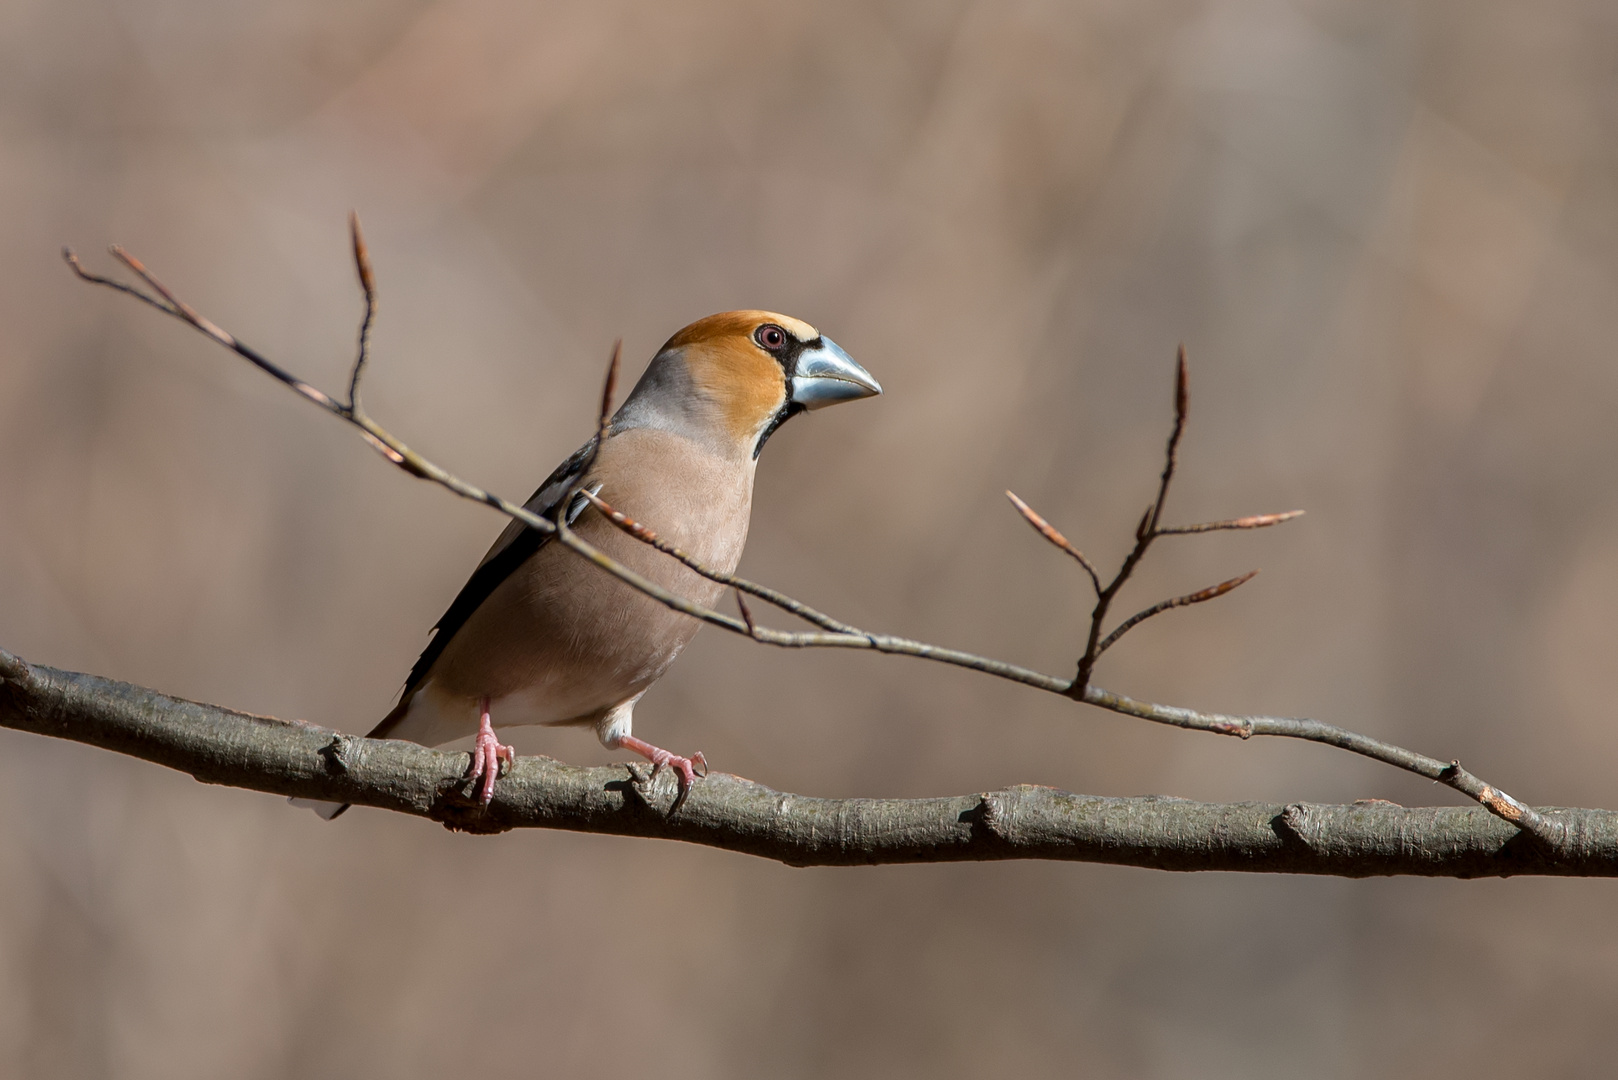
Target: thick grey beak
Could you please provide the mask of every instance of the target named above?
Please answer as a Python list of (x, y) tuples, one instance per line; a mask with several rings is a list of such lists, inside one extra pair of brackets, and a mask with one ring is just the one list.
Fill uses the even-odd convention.
[(871, 375), (830, 339), (822, 336), (818, 345), (800, 352), (790, 384), (790, 400), (810, 410), (838, 403), (882, 394), (882, 388)]

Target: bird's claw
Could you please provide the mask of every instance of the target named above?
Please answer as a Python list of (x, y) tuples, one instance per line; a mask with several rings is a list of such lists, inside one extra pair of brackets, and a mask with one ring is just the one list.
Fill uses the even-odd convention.
[(693, 752), (689, 757), (681, 756), (655, 747), (652, 759), (653, 768), (652, 775), (653, 779), (666, 767), (671, 767), (677, 772), (680, 778), (681, 797), (694, 784), (696, 779), (707, 775), (708, 767), (705, 757), (700, 751)]
[(478, 732), (471, 755), (468, 775), (479, 802), (484, 806), (488, 806), (492, 800), (498, 776), (502, 774), (502, 767), (514, 765), (515, 754), (514, 747), (500, 743), (491, 728)]
[(689, 757), (678, 755), (634, 737), (625, 735), (617, 739), (615, 746), (631, 750), (643, 756), (652, 763), (652, 781), (665, 767), (674, 769), (678, 778), (678, 791), (669, 813), (677, 811), (684, 802), (697, 778), (708, 774), (708, 765), (704, 756), (700, 751), (692, 753)]

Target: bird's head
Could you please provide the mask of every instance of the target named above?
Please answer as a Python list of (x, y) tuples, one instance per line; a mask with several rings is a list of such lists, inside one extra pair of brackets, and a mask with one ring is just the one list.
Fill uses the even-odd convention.
[(727, 450), (756, 458), (764, 443), (781, 423), (800, 412), (880, 394), (882, 388), (868, 372), (811, 325), (785, 315), (763, 311), (732, 311), (709, 316), (682, 329), (662, 347), (614, 420), (614, 427), (650, 426), (674, 430)]

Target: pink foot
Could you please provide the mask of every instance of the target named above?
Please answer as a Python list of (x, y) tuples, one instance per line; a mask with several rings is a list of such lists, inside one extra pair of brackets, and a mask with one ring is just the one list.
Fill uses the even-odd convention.
[(509, 765), (514, 763), (515, 754), (513, 746), (500, 744), (492, 727), (489, 711), (490, 705), (489, 699), (484, 697), (480, 706), (480, 725), (472, 753), (468, 777), (473, 782), (480, 801), (485, 807), (491, 802), (502, 764)]
[(682, 802), (698, 776), (706, 775), (708, 768), (704, 755), (699, 751), (687, 757), (677, 755), (632, 736), (625, 735), (618, 738), (618, 746), (632, 751), (648, 759), (653, 765), (653, 777), (666, 766), (674, 768), (680, 777), (676, 806)]

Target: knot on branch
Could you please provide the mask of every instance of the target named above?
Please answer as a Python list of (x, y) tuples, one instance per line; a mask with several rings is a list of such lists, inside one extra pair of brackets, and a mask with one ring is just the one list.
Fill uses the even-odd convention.
[(1272, 821), (1272, 827), (1283, 844), (1297, 844), (1313, 852), (1319, 847), (1320, 821), (1309, 805), (1304, 803), (1288, 804)]
[(645, 808), (666, 819), (674, 817), (684, 805), (691, 789), (683, 786), (676, 770), (643, 766), (638, 763), (626, 763), (625, 767), (630, 776), (627, 787)]
[(1007, 839), (1008, 816), (1001, 800), (993, 793), (984, 793), (979, 796), (979, 804), (976, 815), (976, 823), (993, 836), (1002, 840)]
[(27, 662), (20, 657), (0, 648), (0, 681), (7, 682), (23, 682), (29, 679), (33, 673)]
[(1304, 833), (1309, 827), (1310, 812), (1308, 806), (1302, 803), (1294, 803), (1286, 806), (1278, 819), (1279, 823), (1295, 836), (1301, 839), (1305, 839)]
[(991, 841), (1010, 845), (1014, 839), (1013, 807), (1007, 803), (1007, 795), (1014, 799), (1017, 795), (1013, 792), (982, 792), (977, 795), (975, 804), (958, 813), (956, 820), (970, 829), (975, 842)]
[(366, 740), (345, 734), (338, 734), (333, 737), (332, 741), (319, 751), (327, 765), (328, 771), (342, 775), (348, 774), (362, 763), (366, 750)]

